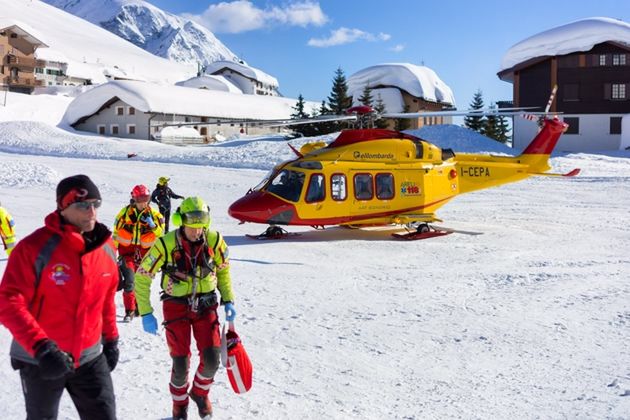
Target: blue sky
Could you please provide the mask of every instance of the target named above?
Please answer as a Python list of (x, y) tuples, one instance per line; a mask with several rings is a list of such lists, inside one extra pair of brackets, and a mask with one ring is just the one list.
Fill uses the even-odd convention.
[(459, 109), (467, 108), (476, 90), (481, 88), (485, 103), (512, 99), (512, 85), (498, 79), (496, 75), (503, 56), (511, 46), (537, 33), (586, 17), (605, 16), (630, 22), (630, 3), (626, 0), (600, 0), (594, 1), (568, 0), (515, 2), (491, 0), (473, 2), (449, 0), (434, 2), (418, 0), (363, 1), (349, 0), (296, 1), (288, 0), (250, 1), (166, 0), (148, 0), (153, 4), (172, 13), (193, 17), (210, 28), (224, 44), (250, 64), (278, 78), (282, 95), (294, 97), (301, 93), (306, 99), (318, 101), (326, 98), (330, 92), (335, 70), (341, 66), (347, 77), (368, 66), (389, 62), (404, 62), (426, 65), (435, 71), (442, 80), (452, 88)]

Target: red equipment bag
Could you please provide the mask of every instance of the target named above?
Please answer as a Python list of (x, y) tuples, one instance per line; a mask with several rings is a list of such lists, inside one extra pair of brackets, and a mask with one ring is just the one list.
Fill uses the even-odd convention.
[(221, 358), (223, 366), (226, 367), (230, 383), (235, 393), (242, 394), (250, 390), (252, 385), (253, 367), (238, 334), (236, 333), (233, 322), (229, 322), (229, 326), (226, 332), (226, 324), (223, 325), (221, 337)]

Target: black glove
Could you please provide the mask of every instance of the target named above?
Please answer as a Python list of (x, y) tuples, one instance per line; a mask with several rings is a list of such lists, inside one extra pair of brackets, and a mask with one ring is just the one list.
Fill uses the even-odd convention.
[(60, 350), (56, 344), (56, 343), (48, 339), (44, 339), (36, 348), (35, 358), (37, 359), (42, 379), (52, 380), (61, 378), (75, 371), (74, 368), (73, 359), (71, 355)]
[(118, 339), (117, 339), (103, 343), (103, 353), (107, 361), (108, 367), (109, 365), (110, 372), (114, 370), (117, 365), (119, 358)]

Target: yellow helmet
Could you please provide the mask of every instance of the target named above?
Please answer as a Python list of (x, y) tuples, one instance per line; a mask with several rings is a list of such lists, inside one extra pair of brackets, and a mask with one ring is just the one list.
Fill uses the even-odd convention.
[(172, 217), (173, 226), (186, 226), (194, 228), (209, 228), (211, 222), (209, 206), (199, 197), (187, 197), (181, 204), (174, 213)]
[(158, 184), (163, 186), (167, 184), (169, 182), (170, 178), (162, 176), (158, 180)]

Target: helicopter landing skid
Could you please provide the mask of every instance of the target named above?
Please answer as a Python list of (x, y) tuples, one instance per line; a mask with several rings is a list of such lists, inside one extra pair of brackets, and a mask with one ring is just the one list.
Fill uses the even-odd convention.
[(301, 234), (293, 232), (289, 232), (281, 227), (274, 225), (270, 225), (265, 231), (260, 234), (256, 235), (246, 234), (245, 236), (252, 239), (265, 240), (274, 240), (285, 239), (291, 236), (298, 236)]
[(397, 239), (410, 240), (418, 240), (427, 239), (440, 236), (444, 236), (453, 233), (454, 231), (449, 229), (449, 230), (437, 228), (422, 222), (415, 230), (410, 230), (408, 229), (406, 233), (393, 233), (392, 236)]

